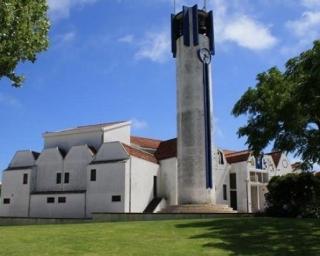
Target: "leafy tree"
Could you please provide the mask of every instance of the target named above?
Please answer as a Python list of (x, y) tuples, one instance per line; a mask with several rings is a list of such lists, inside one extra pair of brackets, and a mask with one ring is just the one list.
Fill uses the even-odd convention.
[(288, 174), (284, 176), (273, 176), (267, 187), (269, 192), (265, 195), (267, 204), (266, 213), (271, 216), (294, 217), (313, 217), (320, 218), (320, 177), (308, 172), (297, 174)]
[(315, 163), (320, 163), (320, 41), (315, 41), (313, 48), (302, 53), (298, 56), (289, 60), (286, 64), (285, 72), (281, 72), (278, 68), (274, 67), (265, 72), (261, 73), (257, 75), (257, 84), (255, 88), (249, 88), (235, 105), (232, 112), (235, 117), (245, 114), (249, 117), (246, 125), (239, 128), (238, 133), (239, 137), (247, 136), (247, 145), (257, 154), (263, 150), (269, 143), (273, 143), (274, 149), (293, 153), (297, 156), (300, 156), (304, 162), (302, 167), (305, 169), (309, 168)]
[(18, 87), (22, 84), (24, 77), (15, 73), (15, 69), (19, 62), (31, 61), (33, 64), (36, 60), (36, 54), (47, 49), (48, 45), (48, 38), (49, 22), (47, 16), (47, 10), (48, 8), (46, 0), (1, 0), (0, 3), (0, 79), (6, 77), (10, 79), (13, 85)]

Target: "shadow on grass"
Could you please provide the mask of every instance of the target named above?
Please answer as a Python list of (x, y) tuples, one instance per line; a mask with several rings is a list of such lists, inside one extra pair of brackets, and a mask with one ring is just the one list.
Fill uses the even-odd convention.
[(190, 239), (202, 239), (206, 242), (203, 245), (204, 247), (220, 249), (230, 252), (230, 255), (253, 255), (257, 256), (274, 255), (280, 256), (289, 255), (301, 255), (308, 256), (315, 255), (320, 255), (320, 220), (314, 220), (280, 219), (266, 218), (239, 218), (235, 219), (219, 219), (208, 221), (201, 221), (185, 224), (179, 224), (175, 226), (178, 228), (199, 228), (206, 232), (190, 237)]

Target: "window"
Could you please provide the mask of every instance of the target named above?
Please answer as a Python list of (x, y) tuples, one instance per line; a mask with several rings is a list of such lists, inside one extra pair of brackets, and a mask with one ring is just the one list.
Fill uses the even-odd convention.
[(57, 173), (56, 178), (56, 184), (61, 184), (61, 173)]
[(112, 202), (121, 202), (121, 196), (119, 195), (113, 195), (112, 198)]
[(90, 174), (90, 181), (96, 181), (96, 169), (91, 169)]
[(64, 183), (67, 184), (69, 183), (70, 174), (67, 172), (65, 173), (64, 174)]
[(224, 161), (223, 154), (221, 151), (218, 151), (219, 160), (219, 164), (222, 165), (224, 165)]
[(10, 204), (10, 198), (4, 198), (3, 200), (3, 204)]
[(58, 203), (66, 203), (66, 197), (58, 197)]
[(236, 176), (236, 174), (235, 173), (231, 173), (230, 176), (230, 189), (237, 189)]
[(227, 186), (225, 183), (223, 186), (223, 200), (227, 200)]
[(28, 184), (28, 174), (26, 173), (24, 174), (23, 175), (23, 184)]
[(55, 202), (55, 198), (53, 197), (47, 197), (47, 203), (54, 203)]

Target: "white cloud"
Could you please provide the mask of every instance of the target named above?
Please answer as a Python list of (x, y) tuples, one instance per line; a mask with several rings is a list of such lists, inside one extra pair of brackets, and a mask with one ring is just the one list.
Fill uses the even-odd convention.
[(59, 36), (61, 42), (64, 43), (68, 43), (74, 40), (76, 36), (76, 35), (75, 31), (72, 31), (68, 32)]
[(134, 39), (134, 36), (130, 34), (128, 35), (126, 35), (119, 38), (118, 39), (117, 41), (119, 42), (126, 43), (132, 43)]
[(138, 118), (133, 118), (131, 119), (132, 127), (137, 130), (142, 130), (147, 128), (148, 127), (148, 123), (146, 121), (137, 119)]
[(318, 12), (306, 11), (308, 12), (304, 12), (300, 18), (296, 20), (289, 21), (286, 23), (286, 27), (295, 35), (302, 38), (307, 38), (312, 40), (317, 38), (320, 34), (320, 11)]
[(63, 34), (59, 34), (57, 35), (53, 38), (53, 42), (52, 44), (56, 47), (63, 47), (67, 45), (72, 43), (76, 37), (76, 32), (74, 31), (69, 31)]
[(16, 98), (7, 94), (0, 93), (0, 105), (6, 106), (9, 107), (19, 108), (23, 106), (22, 105), (20, 101)]
[(71, 8), (78, 6), (82, 6), (86, 4), (91, 4), (96, 2), (99, 0), (48, 0), (49, 9), (49, 13), (51, 17), (55, 20), (66, 18), (70, 15), (70, 12)]
[(234, 42), (240, 46), (246, 48), (253, 50), (262, 50), (267, 49), (273, 47), (277, 43), (277, 39), (272, 35), (268, 27), (246, 16), (241, 16), (234, 18), (234, 20), (226, 24), (220, 36), (222, 41), (230, 41)]
[(161, 63), (165, 61), (170, 55), (170, 42), (169, 31), (165, 31), (154, 33), (147, 33), (144, 38), (139, 44), (139, 48), (135, 55), (135, 58), (139, 60), (142, 59), (148, 59), (152, 61)]
[(315, 8), (320, 7), (320, 1), (318, 0), (302, 0), (302, 2), (301, 2), (303, 6), (304, 6), (311, 9)]
[[(214, 14), (215, 32), (216, 43), (222, 45), (227, 42), (236, 44), (241, 47), (256, 51), (272, 48), (278, 41), (276, 37), (272, 33), (270, 27), (258, 21), (247, 13), (250, 8), (247, 1), (229, 0), (230, 1), (216, 0), (207, 0), (207, 10), (213, 10)], [(182, 5), (193, 5), (196, 1), (182, 0), (177, 0), (177, 11), (181, 10)], [(199, 8), (203, 8), (203, 1), (197, 1)]]

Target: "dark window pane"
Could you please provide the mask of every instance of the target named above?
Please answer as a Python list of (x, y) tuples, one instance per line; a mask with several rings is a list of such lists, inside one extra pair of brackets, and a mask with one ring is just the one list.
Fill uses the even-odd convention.
[(234, 173), (230, 174), (230, 189), (236, 189), (237, 187), (236, 179), (236, 175), (237, 174)]
[(58, 203), (65, 203), (66, 201), (66, 197), (58, 197)]
[(56, 183), (59, 184), (61, 184), (61, 173), (57, 173), (56, 179)]
[(67, 184), (69, 183), (70, 174), (67, 172), (65, 173), (64, 174), (64, 183)]
[(121, 200), (121, 196), (119, 195), (113, 195), (112, 198), (112, 202), (120, 202)]
[(53, 197), (47, 197), (47, 203), (54, 203), (55, 202), (55, 198)]
[(223, 187), (223, 200), (227, 200), (227, 185), (224, 184)]
[(23, 174), (23, 184), (28, 184), (28, 174), (24, 173), (26, 174)]
[(10, 198), (4, 198), (3, 200), (3, 204), (10, 204)]
[(96, 181), (96, 169), (91, 169), (90, 176), (90, 181)]

